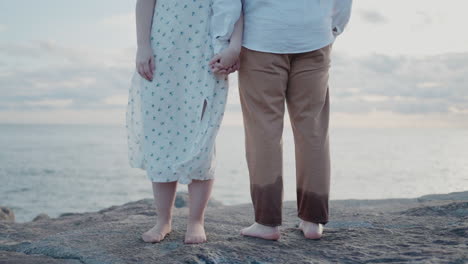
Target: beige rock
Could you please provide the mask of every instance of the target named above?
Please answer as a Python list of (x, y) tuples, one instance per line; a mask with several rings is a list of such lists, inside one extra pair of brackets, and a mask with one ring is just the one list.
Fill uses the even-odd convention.
[(10, 209), (6, 207), (0, 207), (0, 221), (7, 222), (13, 222), (15, 221), (15, 217), (14, 212)]
[(33, 219), (33, 222), (40, 221), (42, 221), (50, 219), (50, 218), (47, 214), (43, 213), (42, 213), (38, 215)]

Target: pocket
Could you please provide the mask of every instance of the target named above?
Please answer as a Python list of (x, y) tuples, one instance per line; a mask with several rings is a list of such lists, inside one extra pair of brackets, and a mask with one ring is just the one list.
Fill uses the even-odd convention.
[(320, 49), (322, 54), (323, 54), (323, 58), (324, 62), (328, 65), (330, 65), (331, 61), (331, 54), (333, 43), (330, 44)]

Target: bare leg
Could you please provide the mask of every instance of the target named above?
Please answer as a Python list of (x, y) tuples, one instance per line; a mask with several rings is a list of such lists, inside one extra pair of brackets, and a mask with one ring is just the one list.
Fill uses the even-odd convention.
[(310, 239), (319, 239), (322, 237), (323, 229), (323, 225), (321, 224), (314, 223), (305, 221), (301, 221), (299, 228), (302, 230), (305, 237), (305, 238)]
[(142, 235), (142, 239), (146, 242), (151, 243), (156, 243), (162, 241), (171, 231), (172, 209), (174, 205), (177, 182), (161, 183), (157, 183), (153, 182), (152, 186), (156, 209), (157, 214), (156, 219), (156, 225)]
[(189, 215), (187, 229), (185, 239), (185, 243), (190, 244), (204, 243), (207, 240), (204, 228), (204, 215), (207, 204), (210, 197), (213, 184), (213, 180), (199, 181), (201, 180), (193, 180), (191, 184), (190, 183), (188, 187), (189, 193)]

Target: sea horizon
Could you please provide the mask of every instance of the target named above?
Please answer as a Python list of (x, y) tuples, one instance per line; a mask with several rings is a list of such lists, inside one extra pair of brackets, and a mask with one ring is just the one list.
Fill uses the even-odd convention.
[[(100, 124), (48, 124), (0, 123), (0, 181), (0, 205), (9, 207), (14, 211), (18, 222), (29, 221), (41, 212), (53, 217), (66, 213), (96, 211), (108, 207), (146, 198), (152, 198), (151, 184), (143, 170), (130, 168), (128, 163), (124, 125)], [(332, 167), (330, 200), (414, 198), (430, 194), (440, 194), (468, 190), (468, 165), (463, 157), (468, 156), (468, 128), (400, 128), (396, 129), (380, 128), (331, 128), (330, 132)], [(244, 151), (243, 127), (226, 125), (221, 128), (217, 141), (217, 163), (215, 183), (212, 197), (226, 205), (250, 203), (249, 182)], [(295, 201), (295, 176), (293, 136), (290, 128), (285, 126), (283, 142), (284, 152), (284, 201)], [(178, 191), (187, 191), (186, 185), (179, 185)]]

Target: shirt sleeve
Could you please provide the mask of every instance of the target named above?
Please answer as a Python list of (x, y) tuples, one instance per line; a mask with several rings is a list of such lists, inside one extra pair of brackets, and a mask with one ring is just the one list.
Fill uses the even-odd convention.
[(239, 19), (242, 11), (242, 5), (241, 0), (213, 0), (212, 5), (211, 31), (212, 37), (212, 41), (215, 55), (221, 51), (228, 46), (228, 45), (236, 23)]
[(333, 15), (332, 14), (333, 24), (333, 28), (332, 28), (334, 36), (336, 37), (341, 34), (344, 30), (350, 19), (352, 6), (352, 0), (334, 0)]

